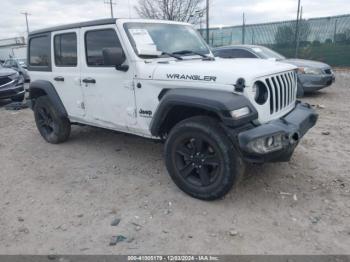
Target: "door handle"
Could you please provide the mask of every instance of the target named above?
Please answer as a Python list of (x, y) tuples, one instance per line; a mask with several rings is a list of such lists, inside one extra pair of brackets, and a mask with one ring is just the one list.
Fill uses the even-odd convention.
[(82, 80), (82, 82), (88, 84), (88, 83), (95, 84), (96, 82), (96, 80), (92, 78), (86, 78)]
[(64, 82), (64, 77), (60, 76), (56, 77), (55, 76), (54, 80), (60, 82)]

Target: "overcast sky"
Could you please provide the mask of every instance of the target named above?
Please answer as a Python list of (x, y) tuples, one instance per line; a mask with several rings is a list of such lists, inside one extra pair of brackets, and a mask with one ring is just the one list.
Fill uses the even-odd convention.
[[(0, 33), (0, 39), (24, 35), (26, 31), (25, 23), (25, 19), (21, 12), (26, 11), (30, 12), (29, 20), (30, 30), (42, 28), (49, 26), (89, 20), (110, 17), (109, 7), (104, 2), (104, 0), (1, 0), (0, 11), (1, 16)], [(295, 19), (297, 6), (297, 0), (211, 0), (211, 20), (212, 26), (220, 26), (241, 24), (242, 17), (242, 13), (246, 12), (247, 23), (256, 23)], [(302, 4), (304, 8), (304, 17), (309, 18), (313, 17), (337, 15), (350, 13), (350, 0), (302, 0)], [(133, 8), (137, 3), (137, 0), (115, 0), (117, 4), (114, 8), (117, 17), (134, 18), (138, 17)]]

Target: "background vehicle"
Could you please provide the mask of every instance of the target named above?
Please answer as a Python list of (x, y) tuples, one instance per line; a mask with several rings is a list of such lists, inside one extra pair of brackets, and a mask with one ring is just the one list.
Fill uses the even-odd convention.
[(30, 81), (30, 77), (27, 68), (26, 59), (22, 59), (10, 58), (4, 61), (6, 62), (3, 63), (3, 67), (10, 68), (11, 68), (19, 72), (24, 78), (26, 83), (29, 83)]
[(29, 102), (34, 112), (36, 124), (40, 133), (47, 142), (56, 144), (68, 140), (72, 123), (86, 124), (165, 141), (165, 162), (171, 178), (183, 191), (199, 199), (211, 200), (223, 197), (231, 188), (244, 168), (244, 162), (288, 161), (299, 141), (317, 121), (317, 114), (308, 105), (296, 102), (296, 67), (288, 64), (258, 59), (252, 60), (247, 59), (235, 60), (214, 59), (208, 46), (195, 29), (190, 24), (166, 21), (123, 19), (106, 19), (45, 29), (33, 32), (29, 36), (28, 66), (32, 80), (29, 90)]
[(13, 69), (5, 68), (0, 65), (0, 99), (5, 99), (9, 98), (17, 102), (22, 102), (24, 99), (25, 94), (24, 85), (24, 80), (23, 76)]
[(305, 92), (309, 92), (316, 91), (329, 86), (332, 85), (335, 80), (335, 75), (331, 67), (324, 63), (315, 61), (299, 59), (288, 59), (280, 54), (266, 47), (253, 45), (233, 45), (235, 46), (230, 46), (218, 48), (214, 49), (213, 52), (215, 56), (223, 58), (251, 58), (270, 59), (294, 65), (298, 67), (298, 96), (302, 96)]

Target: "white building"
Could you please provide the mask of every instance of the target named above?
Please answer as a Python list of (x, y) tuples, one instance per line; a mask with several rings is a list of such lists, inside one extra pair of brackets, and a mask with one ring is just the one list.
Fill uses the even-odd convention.
[(22, 58), (20, 59), (26, 58), (27, 47), (26, 45), (25, 38), (23, 37), (17, 37), (13, 38), (5, 39), (0, 39), (0, 60), (4, 60), (10, 57), (11, 57)]

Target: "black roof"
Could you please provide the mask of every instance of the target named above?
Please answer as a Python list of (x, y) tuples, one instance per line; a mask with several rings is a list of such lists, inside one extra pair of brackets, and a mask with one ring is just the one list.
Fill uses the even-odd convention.
[(53, 31), (66, 30), (71, 29), (84, 27), (95, 26), (111, 24), (115, 24), (117, 19), (115, 18), (110, 18), (106, 19), (103, 19), (90, 21), (77, 23), (70, 24), (53, 27), (37, 30), (30, 32), (29, 35), (34, 35), (51, 32)]

